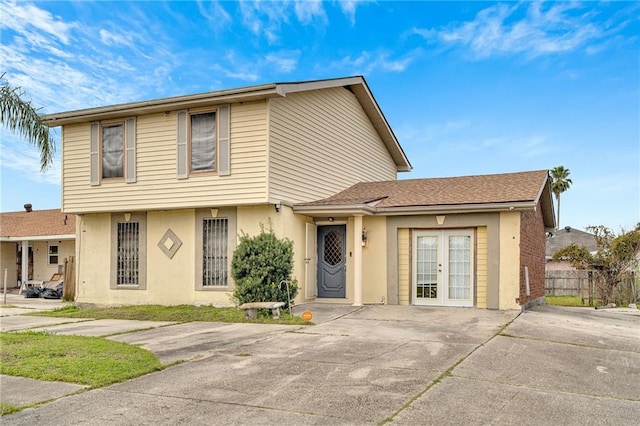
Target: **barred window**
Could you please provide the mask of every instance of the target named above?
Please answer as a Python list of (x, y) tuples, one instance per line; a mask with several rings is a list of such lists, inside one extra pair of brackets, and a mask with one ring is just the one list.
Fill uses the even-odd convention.
[(223, 287), (228, 285), (228, 274), (227, 270), (228, 258), (228, 218), (203, 218), (203, 258), (202, 281), (203, 287)]
[(132, 222), (118, 222), (117, 227), (117, 285), (139, 285), (140, 250), (140, 229), (139, 222), (130, 221)]

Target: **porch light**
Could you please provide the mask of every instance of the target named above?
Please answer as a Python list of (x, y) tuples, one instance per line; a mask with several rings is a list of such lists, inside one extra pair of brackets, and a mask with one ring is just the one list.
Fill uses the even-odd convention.
[(368, 241), (367, 230), (365, 229), (363, 229), (362, 234), (362, 244), (361, 242), (362, 247), (367, 247)]

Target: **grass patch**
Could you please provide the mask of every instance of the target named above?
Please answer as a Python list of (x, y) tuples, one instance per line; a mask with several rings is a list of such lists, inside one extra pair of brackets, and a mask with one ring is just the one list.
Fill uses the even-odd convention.
[(0, 372), (7, 375), (18, 376), (47, 381), (59, 381), (87, 385), (91, 387), (100, 387), (119, 382), (162, 369), (162, 365), (154, 354), (139, 347), (95, 337), (55, 335), (42, 332), (29, 332), (11, 333), (1, 332), (0, 337)]
[[(578, 307), (590, 307), (587, 299), (583, 299), (578, 296), (572, 296), (569, 295), (565, 296), (545, 296), (546, 304), (555, 306)], [(594, 299), (593, 302), (593, 306), (600, 306), (600, 303)]]
[(236, 308), (230, 307), (217, 308), (209, 306), (179, 305), (173, 306), (151, 305), (131, 305), (127, 306), (96, 308), (98, 307), (84, 308), (73, 306), (62, 307), (53, 311), (47, 311), (36, 313), (30, 315), (76, 318), (113, 319), (182, 322), (192, 322), (196, 321), (215, 322), (255, 323), (301, 325), (309, 324), (297, 316), (290, 315), (287, 311), (281, 310), (280, 319), (274, 319), (270, 316), (259, 316), (256, 320), (247, 319), (242, 311)]
[(21, 408), (8, 404), (0, 403), (0, 415), (6, 415), (11, 414), (17, 412), (21, 410)]

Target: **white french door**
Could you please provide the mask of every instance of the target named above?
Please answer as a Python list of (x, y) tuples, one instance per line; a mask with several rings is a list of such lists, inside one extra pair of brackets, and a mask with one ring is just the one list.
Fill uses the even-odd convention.
[(460, 230), (426, 231), (414, 231), (413, 235), (412, 268), (413, 279), (412, 292), (412, 300), (414, 305), (431, 305), (472, 307), (474, 300), (473, 230), (468, 229)]

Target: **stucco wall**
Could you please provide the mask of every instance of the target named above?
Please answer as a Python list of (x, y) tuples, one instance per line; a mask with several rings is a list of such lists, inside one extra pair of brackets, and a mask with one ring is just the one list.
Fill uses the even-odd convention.
[[(75, 249), (75, 245), (74, 241), (34, 241), (31, 243), (34, 249), (34, 266), (33, 279), (44, 281), (49, 280), (53, 274), (63, 271), (64, 259), (74, 254)], [(49, 245), (58, 245), (58, 263), (50, 265), (48, 262), (48, 249)]]
[(499, 309), (519, 309), (520, 279), (520, 212), (500, 212), (500, 249), (499, 260), (500, 264), (499, 273)]
[[(439, 230), (451, 228), (468, 228), (476, 230), (475, 277), (476, 307), (485, 307), (491, 309), (508, 309), (512, 307), (504, 307), (502, 302), (501, 271), (501, 226), (500, 215), (496, 213), (479, 213), (475, 214), (455, 214), (445, 215), (444, 225), (438, 225), (435, 215), (409, 216), (391, 216), (387, 218), (387, 299), (389, 304), (409, 304), (411, 291), (411, 229), (432, 230)], [(514, 294), (518, 292), (517, 281), (514, 290)]]
[(7, 271), (7, 288), (13, 288), (17, 287), (17, 245), (13, 242), (2, 242), (0, 245), (0, 286), (4, 285), (5, 268)]
[(293, 209), (289, 206), (285, 205), (280, 205), (280, 212), (276, 212), (274, 205), (261, 205), (263, 206), (241, 207), (238, 208), (238, 237), (243, 233), (253, 236), (261, 233), (261, 225), (267, 230), (272, 229), (275, 234), (278, 238), (288, 238), (293, 244), (293, 263), (292, 280), (298, 281), (298, 294), (294, 301), (298, 304), (305, 301), (305, 289), (307, 284), (305, 274), (306, 225), (306, 223), (312, 222), (312, 219), (302, 215), (297, 215), (293, 213)]
[(387, 253), (387, 244), (386, 221), (386, 217), (363, 217), (363, 229), (366, 230), (367, 238), (367, 246), (362, 248), (362, 273), (363, 303), (367, 304), (382, 303), (386, 303), (387, 295), (386, 271), (387, 265), (386, 259)]

